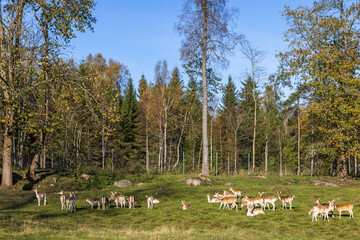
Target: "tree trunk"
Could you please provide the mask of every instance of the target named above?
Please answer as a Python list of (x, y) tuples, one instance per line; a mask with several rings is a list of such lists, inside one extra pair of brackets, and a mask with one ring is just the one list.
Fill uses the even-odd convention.
[(210, 168), (212, 171), (213, 165), (213, 118), (211, 118), (211, 132), (210, 130), (211, 134), (210, 147)]
[(202, 49), (202, 66), (203, 88), (203, 96), (202, 119), (202, 133), (203, 151), (202, 174), (202, 175), (207, 176), (209, 176), (209, 166), (208, 145), (207, 122), (207, 106), (208, 102), (207, 95), (207, 69), (206, 65), (207, 57), (207, 44), (208, 38), (207, 34), (208, 20), (208, 4), (207, 0), (201, 0), (201, 7), (204, 18), (203, 27), (202, 25), (203, 30)]
[(194, 140), (193, 150), (193, 154), (192, 158), (193, 162), (193, 172), (195, 172), (195, 153), (196, 145), (196, 141)]
[(102, 168), (105, 169), (105, 136), (104, 121), (102, 124)]
[(255, 101), (254, 114), (254, 127), (253, 144), (253, 163), (252, 170), (254, 174), (255, 172), (255, 157), (256, 149), (255, 151), (256, 136), (256, 132), (257, 116), (257, 102), (255, 98), (255, 89), (254, 89), (253, 93), (254, 103)]
[(36, 170), (39, 163), (39, 154), (35, 154), (35, 155), (32, 161), (31, 165), (29, 169), (29, 176), (32, 180), (36, 180)]
[(265, 172), (269, 171), (268, 170), (268, 134), (266, 134), (265, 145)]
[(338, 162), (338, 176), (342, 178), (344, 178), (348, 177), (347, 171), (346, 160), (344, 153), (343, 151), (341, 154), (340, 160)]
[[(5, 126), (4, 139), (3, 152), (2, 156), (3, 160), (2, 179), (1, 188), (6, 189), (6, 188), (10, 188), (13, 186), (12, 167), (12, 156), (13, 134), (13, 124), (14, 114), (13, 110), (11, 106), (6, 106), (6, 112), (5, 117), (6, 121)], [(7, 94), (8, 93), (3, 94), (6, 96)]]
[(164, 169), (166, 172), (167, 168), (167, 110), (165, 110), (164, 128), (163, 141), (164, 146), (163, 148), (164, 154), (163, 158), (164, 164)]
[(146, 125), (145, 129), (146, 135), (146, 143), (145, 141), (146, 145), (146, 168), (148, 175), (150, 171), (149, 160), (149, 142), (148, 125), (147, 114), (146, 117)]
[(230, 159), (228, 154), (228, 158), (227, 165), (228, 175), (230, 175)]
[(234, 136), (235, 134), (234, 138), (235, 142), (234, 151), (235, 156), (234, 157), (234, 173), (237, 174), (237, 133), (236, 135), (237, 131), (236, 129)]
[(298, 162), (297, 175), (300, 175), (300, 143), (301, 133), (300, 118), (300, 109), (299, 98), (298, 100), (298, 157), (297, 155), (298, 159)]

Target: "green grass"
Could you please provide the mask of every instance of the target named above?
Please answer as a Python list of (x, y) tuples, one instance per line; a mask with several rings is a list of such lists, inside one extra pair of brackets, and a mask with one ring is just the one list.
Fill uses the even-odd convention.
[[(127, 176), (133, 183), (144, 182), (148, 185), (139, 189), (135, 184), (131, 187), (124, 189), (116, 189), (113, 185), (114, 177), (98, 176), (93, 183), (87, 183), (69, 176), (60, 176), (54, 187), (50, 187), (44, 182), (40, 186), (50, 192), (47, 206), (38, 207), (33, 191), (0, 191), (0, 239), (132, 239), (283, 239), (336, 239), (340, 238), (353, 239), (360, 239), (360, 223), (358, 212), (360, 201), (358, 180), (345, 180), (346, 187), (316, 186), (310, 184), (311, 177), (283, 177), (269, 176), (265, 179), (245, 176), (227, 176), (211, 177), (214, 182), (214, 186), (189, 187), (178, 181), (185, 177), (181, 175), (155, 175), (150, 177), (138, 176)], [(258, 196), (257, 192), (264, 191), (266, 195), (276, 195), (276, 191), (282, 191), (284, 195), (291, 194), (296, 196), (293, 202), (293, 209), (284, 210), (280, 208), (280, 201), (276, 201), (277, 207), (276, 211), (266, 210), (266, 215), (247, 217), (245, 209), (239, 211), (218, 209), (219, 204), (207, 203), (206, 193), (213, 193), (230, 189), (223, 185), (227, 182), (234, 182), (236, 188), (242, 189), (243, 195)], [(337, 203), (353, 202), (355, 219), (349, 219), (346, 211), (343, 218), (339, 219), (337, 215), (328, 222), (319, 218), (318, 222), (312, 222), (308, 210), (314, 205), (314, 201), (320, 197), (322, 202), (336, 198), (340, 198)], [(135, 209), (115, 208), (113, 201), (109, 210), (91, 210), (85, 199), (89, 197), (99, 197), (104, 194), (109, 195), (111, 191), (116, 191), (120, 194), (128, 195), (133, 194), (142, 206)], [(57, 192), (63, 188), (67, 190), (78, 190), (76, 203), (77, 213), (72, 213), (61, 210)], [(155, 204), (154, 209), (147, 209), (145, 195), (151, 195), (160, 200), (161, 204)], [(182, 210), (181, 199), (191, 205), (193, 209), (186, 211)], [(319, 180), (341, 181), (334, 178), (324, 177)]]

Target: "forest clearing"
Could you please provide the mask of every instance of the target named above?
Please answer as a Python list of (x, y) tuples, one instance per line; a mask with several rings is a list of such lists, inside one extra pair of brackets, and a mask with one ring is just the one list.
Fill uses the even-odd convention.
[[(359, 231), (360, 225), (359, 217), (360, 198), (358, 193), (360, 189), (358, 180), (341, 180), (330, 177), (320, 177), (290, 176), (286, 177), (268, 176), (261, 178), (254, 176), (228, 176), (210, 177), (212, 184), (205, 183), (198, 187), (185, 185), (182, 179), (194, 176), (172, 175), (134, 175), (122, 176), (132, 181), (133, 185), (126, 188), (117, 188), (112, 185), (118, 178), (111, 174), (97, 174), (92, 182), (85, 181), (68, 173), (61, 173), (47, 177), (41, 184), (40, 190), (48, 192), (47, 205), (38, 206), (34, 191), (0, 191), (0, 229), (1, 239), (145, 239), (295, 239), (358, 239), (360, 235)], [(265, 214), (252, 217), (246, 216), (246, 207), (240, 208), (240, 202), (238, 211), (218, 208), (220, 203), (208, 203), (207, 194), (213, 194), (217, 192), (230, 191), (228, 186), (223, 185), (230, 182), (234, 184), (233, 188), (241, 189), (243, 198), (246, 195), (258, 197), (258, 192), (265, 192), (264, 195), (273, 195), (277, 197), (277, 191), (287, 194), (295, 195), (292, 205), (292, 209), (282, 209), (280, 200), (276, 200), (276, 211), (266, 208)], [(329, 221), (325, 221), (320, 216), (317, 221), (312, 222), (308, 212), (319, 197), (323, 203), (336, 198), (336, 204), (352, 202), (354, 206), (354, 218), (349, 218), (348, 212), (343, 212), (340, 220), (336, 209), (334, 218), (329, 214)], [(99, 198), (104, 195), (110, 197), (110, 192), (116, 192), (127, 196), (133, 194), (139, 205), (132, 209), (126, 208), (116, 208), (114, 202), (110, 201), (110, 207), (105, 210), (92, 208), (85, 200), (90, 197)], [(76, 212), (61, 210), (58, 191), (65, 188), (65, 192), (76, 191)], [(160, 201), (153, 209), (148, 209), (145, 195), (152, 195)], [(332, 183), (333, 186), (314, 185), (312, 180)], [(192, 209), (184, 211), (181, 203), (182, 199), (191, 205)], [(47, 179), (57, 179), (54, 187), (49, 187)], [(145, 183), (144, 187), (137, 187), (138, 182)]]

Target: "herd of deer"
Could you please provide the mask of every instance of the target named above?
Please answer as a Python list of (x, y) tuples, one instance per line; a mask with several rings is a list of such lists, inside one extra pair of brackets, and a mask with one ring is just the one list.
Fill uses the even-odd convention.
[[(117, 192), (112, 192), (109, 198), (104, 195), (100, 198), (87, 198), (85, 201), (91, 205), (91, 209), (93, 209), (94, 205), (98, 205), (97, 206), (99, 210), (101, 204), (103, 210), (109, 208), (109, 201), (112, 200), (115, 202), (117, 209), (120, 203), (121, 208), (126, 207), (126, 202), (128, 202), (128, 208), (135, 208), (135, 206), (139, 202), (135, 200), (133, 195), (129, 196), (120, 195), (116, 196)], [(75, 201), (75, 197), (76, 191), (72, 192), (69, 192), (69, 196), (66, 196), (64, 190), (57, 193), (60, 195), (61, 210), (68, 210), (72, 212), (76, 212)], [(40, 206), (41, 199), (44, 199), (44, 207), (46, 204), (46, 200), (47, 192), (38, 192), (37, 187), (34, 191), (36, 195), (38, 202), (38, 206)], [(158, 199), (155, 199), (151, 196), (146, 195), (148, 208), (153, 208), (153, 204), (161, 203)]]
[[(231, 193), (226, 191), (222, 194), (216, 192), (212, 199), (208, 193), (207, 198), (209, 203), (220, 203), (219, 210), (222, 206), (223, 209), (227, 207), (231, 211), (234, 207), (238, 212), (238, 200), (241, 199), (241, 208), (245, 206), (247, 207), (247, 216), (254, 216), (262, 214), (265, 214), (266, 207), (270, 210), (270, 203), (272, 206), (272, 210), (275, 211), (275, 203), (278, 199), (281, 201), (283, 209), (287, 209), (287, 202), (292, 210), (292, 202), (295, 197), (294, 195), (285, 196), (281, 196), (281, 192), (277, 192), (278, 196), (277, 197), (271, 196), (263, 196), (264, 192), (258, 192), (260, 196), (256, 197), (241, 196), (242, 192), (241, 190), (230, 188)], [(312, 215), (312, 221), (317, 220), (318, 215), (322, 216), (324, 219), (329, 221), (328, 213), (331, 211), (334, 218), (334, 209), (339, 210), (339, 218), (341, 218), (342, 211), (348, 211), (350, 214), (350, 218), (354, 218), (353, 211), (353, 204), (349, 203), (335, 205), (335, 200), (329, 201), (329, 203), (321, 204), (320, 198), (315, 201), (316, 205), (309, 210), (309, 215)], [(101, 204), (103, 210), (109, 208), (109, 201), (113, 199), (118, 209), (119, 203), (121, 208), (126, 207), (126, 202), (128, 202), (128, 208), (135, 208), (135, 204), (138, 204), (133, 195), (129, 196), (120, 195), (116, 196), (117, 192), (111, 192), (109, 199), (105, 195), (100, 198), (89, 198), (85, 201), (90, 204), (92, 209), (96, 205), (99, 210)], [(60, 194), (61, 209), (76, 212), (75, 201), (75, 194), (78, 192), (69, 192), (69, 196), (66, 196), (63, 190), (57, 194)], [(34, 190), (38, 202), (38, 206), (40, 206), (41, 199), (44, 199), (44, 205), (46, 205), (46, 192), (40, 192), (36, 189)], [(153, 204), (160, 203), (160, 201), (152, 196), (145, 195), (147, 199), (147, 208), (153, 208)], [(185, 203), (185, 200), (182, 200), (183, 210), (187, 210), (192, 209), (190, 205)], [(261, 208), (255, 208), (259, 206)]]

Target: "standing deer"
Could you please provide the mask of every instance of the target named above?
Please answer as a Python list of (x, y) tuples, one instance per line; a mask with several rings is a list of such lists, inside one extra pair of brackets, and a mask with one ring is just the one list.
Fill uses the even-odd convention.
[(61, 191), (57, 194), (61, 194), (60, 195), (61, 209), (64, 210), (65, 210), (65, 200), (66, 196), (65, 195), (64, 190)]
[(104, 197), (103, 195), (101, 199), (102, 205), (102, 209), (104, 210), (109, 207), (108, 206), (109, 199), (104, 195)]
[(93, 209), (93, 207), (96, 203), (98, 207), (99, 210), (100, 208), (100, 199), (98, 198), (89, 198), (85, 200), (87, 201), (86, 202), (90, 204), (91, 205), (91, 209)]
[(35, 192), (37, 200), (38, 200), (38, 206), (40, 206), (41, 198), (45, 199), (44, 200), (44, 207), (46, 204), (46, 199), (47, 193), (45, 192), (38, 192), (37, 188), (34, 189), (36, 190), (32, 190)]
[(147, 199), (147, 204), (148, 208), (151, 208), (152, 210), (153, 206), (153, 199), (154, 201), (153, 196), (151, 196), (145, 195)]
[(276, 192), (278, 193), (278, 197), (279, 199), (282, 203), (282, 208), (284, 209), (288, 208), (286, 207), (286, 203), (289, 203), (290, 205), (290, 209), (292, 209), (292, 202), (294, 197), (295, 199), (295, 196), (293, 195), (285, 196), (281, 196), (281, 193), (283, 192)]

